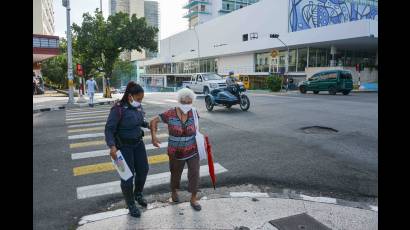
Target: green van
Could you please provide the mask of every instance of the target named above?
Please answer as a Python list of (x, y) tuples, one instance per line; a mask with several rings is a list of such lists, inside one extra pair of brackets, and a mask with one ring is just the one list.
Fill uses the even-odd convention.
[(304, 94), (308, 91), (313, 91), (316, 95), (321, 91), (328, 91), (330, 95), (334, 95), (338, 92), (342, 92), (344, 95), (348, 95), (353, 88), (352, 76), (350, 72), (345, 70), (326, 70), (328, 71), (323, 71), (316, 73), (306, 81), (299, 82), (299, 88), (300, 92)]

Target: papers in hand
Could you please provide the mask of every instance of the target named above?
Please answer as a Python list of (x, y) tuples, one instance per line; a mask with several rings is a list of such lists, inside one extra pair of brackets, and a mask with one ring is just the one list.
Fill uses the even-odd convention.
[(121, 152), (119, 151), (117, 151), (117, 160), (113, 160), (112, 158), (112, 162), (115, 168), (119, 174), (122, 180), (127, 180), (132, 177), (132, 173), (129, 168)]

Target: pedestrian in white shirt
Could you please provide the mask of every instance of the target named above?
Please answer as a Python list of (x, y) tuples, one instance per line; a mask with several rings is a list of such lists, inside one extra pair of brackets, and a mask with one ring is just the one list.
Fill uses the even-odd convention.
[(89, 97), (89, 106), (92, 107), (94, 107), (93, 106), (94, 100), (93, 102), (95, 90), (96, 88), (98, 92), (98, 86), (96, 82), (93, 77), (92, 75), (86, 82), (86, 85), (87, 93)]

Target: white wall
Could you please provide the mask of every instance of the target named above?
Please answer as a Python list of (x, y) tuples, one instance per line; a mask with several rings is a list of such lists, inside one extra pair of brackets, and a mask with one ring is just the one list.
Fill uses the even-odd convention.
[[(274, 48), (285, 49), (284, 45), (277, 39), (269, 38), (269, 34), (276, 33), (280, 34), (280, 39), (285, 42), (288, 46), (293, 47), (352, 38), (369, 37), (370, 33), (378, 37), (377, 29), (378, 25), (377, 21), (371, 20), (362, 20), (351, 22), (288, 33), (288, 0), (262, 0), (262, 1), (213, 19), (196, 27), (199, 37), (200, 57), (204, 58), (221, 57), (225, 56), (259, 52), (267, 52)], [(160, 58), (145, 62), (146, 65), (163, 63), (164, 60), (171, 61), (171, 55), (175, 55), (172, 62), (194, 59), (198, 56), (196, 35), (193, 30), (187, 30), (160, 41)], [(251, 33), (258, 32), (258, 39), (254, 40), (242, 41), (242, 35)], [(254, 63), (243, 63), (249, 66)], [(223, 46), (214, 47), (221, 44), (227, 44)], [(191, 53), (190, 50), (196, 50)]]
[(235, 75), (236, 74), (239, 73), (244, 74), (249, 73), (253, 73), (255, 68), (254, 65), (254, 55), (252, 54), (242, 54), (244, 55), (226, 56), (218, 58), (218, 63), (217, 61), (218, 69), (218, 74), (223, 75), (228, 75), (230, 71), (233, 71)]

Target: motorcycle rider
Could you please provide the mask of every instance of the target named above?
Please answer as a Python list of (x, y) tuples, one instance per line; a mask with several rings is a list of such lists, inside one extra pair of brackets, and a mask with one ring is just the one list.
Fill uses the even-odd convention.
[(229, 75), (226, 79), (227, 88), (230, 93), (235, 94), (236, 94), (237, 90), (237, 80), (234, 76), (234, 72), (230, 70)]

